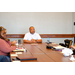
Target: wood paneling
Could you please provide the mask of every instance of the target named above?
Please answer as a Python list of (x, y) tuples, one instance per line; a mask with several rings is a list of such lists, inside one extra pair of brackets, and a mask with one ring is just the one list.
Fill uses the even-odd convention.
[[(53, 38), (71, 38), (75, 37), (75, 34), (41, 34), (39, 35), (43, 38), (48, 38), (46, 37)], [(24, 35), (26, 34), (7, 34), (7, 38), (24, 38)]]
[(24, 35), (26, 34), (7, 34), (7, 38), (24, 38)]
[(73, 34), (41, 34), (42, 39), (43, 38), (48, 38), (46, 37), (53, 38), (72, 38), (73, 36)]

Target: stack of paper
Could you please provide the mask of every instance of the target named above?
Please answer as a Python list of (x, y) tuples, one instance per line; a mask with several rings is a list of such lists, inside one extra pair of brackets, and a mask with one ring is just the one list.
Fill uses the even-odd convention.
[(15, 48), (17, 49), (12, 51), (17, 52), (21, 52), (26, 50), (23, 48)]
[(37, 43), (33, 43), (30, 45), (39, 45)]
[(11, 56), (19, 56), (16, 54), (11, 54)]
[(14, 62), (22, 62), (19, 60), (15, 61), (11, 61)]
[(58, 45), (60, 46), (52, 46), (56, 49), (64, 49), (65, 47)]
[(64, 48), (62, 51), (62, 52), (64, 56), (68, 56), (74, 53), (73, 52), (72, 50), (68, 48)]

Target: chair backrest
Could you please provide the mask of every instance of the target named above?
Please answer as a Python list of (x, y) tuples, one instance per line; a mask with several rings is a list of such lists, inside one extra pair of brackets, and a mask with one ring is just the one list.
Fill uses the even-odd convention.
[(66, 39), (65, 41), (64, 39), (65, 45), (67, 48), (71, 48), (72, 42), (72, 40), (70, 40)]

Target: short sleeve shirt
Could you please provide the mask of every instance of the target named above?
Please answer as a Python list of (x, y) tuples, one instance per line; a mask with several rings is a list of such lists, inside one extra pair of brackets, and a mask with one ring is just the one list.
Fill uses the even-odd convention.
[(29, 32), (30, 33), (26, 33), (24, 37), (24, 40), (28, 40), (35, 39), (36, 40), (41, 39), (40, 35), (37, 33), (32, 34)]

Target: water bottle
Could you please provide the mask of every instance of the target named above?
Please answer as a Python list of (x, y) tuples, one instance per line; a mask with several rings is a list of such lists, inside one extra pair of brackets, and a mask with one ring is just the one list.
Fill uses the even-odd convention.
[(19, 39), (18, 42), (18, 44), (21, 44), (21, 39)]
[(16, 43), (16, 47), (18, 48), (18, 40)]
[(19, 39), (18, 42), (18, 48), (22, 48), (21, 39)]
[(49, 44), (49, 36), (47, 39), (47, 44)]

